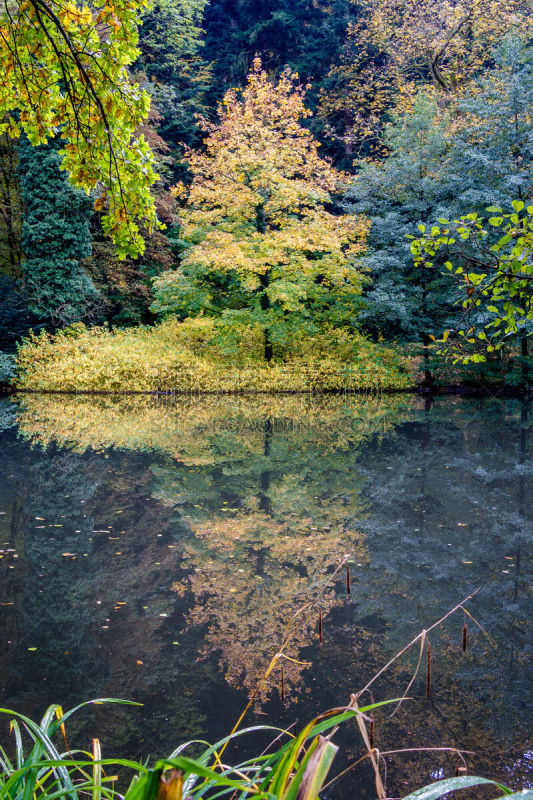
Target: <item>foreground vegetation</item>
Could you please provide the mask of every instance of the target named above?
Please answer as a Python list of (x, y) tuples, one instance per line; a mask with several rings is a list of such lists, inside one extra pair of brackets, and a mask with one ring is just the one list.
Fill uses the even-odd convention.
[[(371, 767), (378, 800), (387, 799), (386, 779), (381, 774), (385, 757), (420, 750), (430, 755), (450, 755), (455, 763), (455, 777), (442, 780), (408, 794), (406, 800), (435, 800), (457, 789), (486, 785), (497, 788), (498, 800), (506, 798), (532, 800), (533, 790), (517, 792), (487, 778), (468, 776), (466, 756), (473, 753), (455, 747), (414, 747), (379, 750), (374, 744), (374, 713), (393, 709), (392, 717), (408, 697), (418, 677), (423, 677), (426, 699), (432, 696), (432, 653), (430, 638), (448, 619), (461, 612), (471, 616), (465, 606), (480, 590), (475, 590), (436, 621), (416, 635), (376, 672), (363, 688), (351, 695), (348, 703), (319, 714), (298, 732), (262, 725), (241, 729), (241, 724), (266, 683), (277, 678), (281, 666), (280, 697), (284, 698), (283, 665), (293, 661), (287, 650), (301, 626), (317, 614), (325, 594), (334, 582), (346, 575), (346, 592), (350, 595), (349, 561), (346, 555), (311, 600), (293, 612), (273, 657), (250, 693), (248, 702), (229, 734), (213, 745), (198, 739), (183, 742), (168, 757), (157, 760), (151, 767), (147, 761), (120, 758), (102, 759), (100, 740), (93, 738), (90, 752), (69, 747), (66, 723), (84, 707), (104, 704), (139, 705), (131, 702), (106, 698), (82, 703), (65, 713), (58, 704), (50, 704), (39, 724), (17, 711), (0, 708), (0, 714), (10, 717), (10, 730), (14, 735), (13, 746), (0, 747), (0, 797), (4, 800), (54, 800), (65, 797), (74, 800), (90, 797), (94, 800), (180, 800), (184, 798), (212, 800), (226, 796), (270, 800), (315, 800), (340, 777), (366, 759)], [(375, 682), (408, 653), (418, 657), (407, 686), (397, 698), (360, 705), (360, 696), (375, 691)], [(340, 726), (354, 720), (364, 754), (333, 778), (328, 774), (339, 748), (332, 741)], [(231, 743), (233, 752), (238, 752), (238, 738), (244, 736), (247, 745), (253, 734), (259, 734), (260, 753), (232, 766), (227, 748)], [(467, 645), (467, 627), (465, 623), (462, 635), (463, 654)], [(323, 633), (319, 616), (319, 637)]]
[(155, 327), (111, 332), (105, 328), (87, 328), (79, 324), (53, 335), (44, 332), (29, 337), (19, 349), (17, 359), (18, 373), (17, 388), (29, 390), (64, 391), (126, 391), (229, 392), (252, 391), (269, 392), (381, 390), (407, 388), (412, 382), (406, 367), (407, 362), (389, 348), (367, 341), (360, 335), (338, 330), (299, 341), (279, 349), (274, 359), (268, 363), (263, 358), (264, 336), (260, 326), (226, 326), (211, 319), (201, 318), (182, 322), (170, 319)]
[[(94, 800), (178, 800), (234, 796), (237, 791), (242, 800), (249, 797), (268, 800), (317, 800), (324, 786), (338, 748), (332, 741), (332, 737), (342, 722), (356, 718), (372, 764), (376, 767), (378, 754), (370, 744), (365, 728), (366, 714), (384, 703), (378, 703), (358, 708), (355, 697), (347, 707), (334, 709), (318, 716), (305, 726), (298, 735), (267, 726), (258, 726), (233, 733), (211, 746), (204, 742), (191, 741), (178, 746), (169, 757), (157, 760), (153, 767), (128, 759), (102, 759), (100, 741), (93, 738), (91, 751), (69, 750), (65, 724), (79, 709), (92, 703), (115, 703), (120, 701), (110, 699), (91, 701), (64, 713), (59, 705), (49, 706), (39, 725), (20, 713), (0, 708), (0, 713), (11, 716), (10, 726), (15, 736), (15, 756), (12, 761), (0, 746), (0, 796), (6, 800), (55, 800), (63, 797), (72, 800), (90, 797)], [(531, 800), (533, 791), (514, 792), (503, 785), (485, 778), (462, 776), (439, 781), (410, 793), (404, 800), (435, 800), (452, 791), (484, 784), (494, 786), (502, 795), (498, 800), (519, 798)], [(260, 731), (272, 735), (272, 744), (258, 756), (229, 767), (221, 757), (229, 742), (240, 736)], [(129, 786), (124, 792), (117, 788), (117, 770), (129, 775)], [(384, 798), (383, 786), (376, 771), (376, 787), (379, 798)], [(66, 750), (62, 753), (53, 740), (61, 735)], [(187, 755), (192, 748), (197, 752), (200, 745), (202, 753), (193, 758)], [(24, 747), (27, 736), (30, 742), (29, 748)], [(279, 745), (283, 737), (289, 740)]]

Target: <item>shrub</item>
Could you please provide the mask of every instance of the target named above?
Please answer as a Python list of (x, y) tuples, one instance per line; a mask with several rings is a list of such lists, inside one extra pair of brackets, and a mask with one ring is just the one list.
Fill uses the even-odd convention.
[(113, 331), (97, 327), (89, 329), (79, 323), (54, 335), (44, 332), (26, 338), (18, 349), (16, 386), (21, 389), (53, 391), (135, 392), (174, 391), (178, 392), (309, 391), (336, 391), (402, 389), (412, 384), (402, 358), (389, 349), (365, 340), (362, 336), (342, 331), (326, 332), (293, 345), (290, 352), (268, 364), (262, 359), (263, 341), (261, 329), (251, 324), (237, 326), (208, 318), (195, 318), (180, 322), (170, 319), (153, 328), (144, 327)]

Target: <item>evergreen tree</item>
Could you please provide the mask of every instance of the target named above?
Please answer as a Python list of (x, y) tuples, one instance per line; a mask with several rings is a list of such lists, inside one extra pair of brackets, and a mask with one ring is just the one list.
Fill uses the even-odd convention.
[(462, 180), (458, 182), (457, 213), (465, 213), (473, 209), (483, 212), (488, 204), (508, 206), (514, 198), (525, 199), (532, 196), (533, 189), (531, 180), (533, 165), (533, 123), (531, 115), (533, 107), (533, 49), (517, 37), (510, 37), (502, 43), (494, 53), (495, 67), (480, 78), (472, 89), (467, 92), (457, 105), (458, 113), (453, 126), (453, 145), (450, 151), (450, 169), (462, 174)]
[(459, 295), (453, 282), (441, 274), (444, 257), (435, 260), (431, 270), (413, 263), (408, 236), (419, 236), (418, 225), (435, 223), (439, 217), (452, 219), (472, 211), (481, 211), (492, 202), (508, 208), (513, 198), (527, 197), (531, 189), (531, 169), (533, 162), (533, 130), (530, 116), (533, 105), (533, 82), (531, 78), (531, 53), (514, 37), (504, 42), (495, 53), (494, 68), (464, 93), (461, 99), (443, 111), (435, 91), (418, 93), (412, 112), (397, 116), (384, 135), (389, 154), (382, 163), (361, 163), (357, 177), (346, 195), (349, 210), (370, 215), (372, 223), (368, 239), (369, 251), (366, 261), (374, 281), (366, 296), (367, 308), (360, 317), (372, 333), (428, 342), (426, 336), (452, 325), (457, 313), (452, 306)]
[(437, 325), (443, 325), (451, 309), (451, 297), (448, 281), (435, 270), (431, 273), (413, 264), (408, 235), (417, 235), (417, 225), (434, 216), (438, 209), (448, 209), (457, 193), (461, 177), (442, 168), (450, 147), (447, 137), (448, 117), (439, 114), (436, 99), (420, 93), (411, 114), (397, 117), (386, 133), (385, 143), (391, 154), (383, 163), (361, 163), (358, 176), (346, 194), (347, 210), (368, 215), (371, 221), (365, 265), (369, 267), (373, 282), (365, 298), (367, 306), (359, 318), (371, 333), (389, 338), (396, 336), (413, 341), (427, 340)]
[(146, 87), (156, 106), (161, 117), (158, 128), (165, 141), (171, 146), (182, 145), (192, 146), (198, 144), (201, 133), (197, 123), (199, 114), (205, 114), (207, 110), (205, 95), (212, 82), (211, 67), (202, 57), (203, 33), (201, 25), (207, 0), (159, 0), (144, 16), (139, 32), (139, 42), (140, 56), (135, 66), (148, 78)]
[[(279, 74), (286, 65), (298, 73), (303, 81), (311, 84), (307, 94), (307, 104), (314, 112), (323, 80), (331, 66), (340, 55), (347, 27), (357, 14), (357, 6), (349, 0), (260, 0), (212, 0), (205, 11), (205, 41), (204, 56), (213, 66), (213, 82), (207, 97), (211, 107), (215, 107), (229, 88), (243, 85), (256, 55), (260, 56), (265, 67), (272, 74)], [(331, 143), (324, 138), (324, 121), (316, 116), (307, 122), (314, 134), (328, 147)]]
[(55, 324), (68, 324), (85, 317), (98, 299), (93, 283), (83, 270), (81, 261), (91, 254), (89, 222), (92, 204), (88, 197), (69, 183), (64, 173), (60, 171), (61, 158), (56, 144), (32, 146), (27, 139), (21, 141), (19, 156), (21, 195), (24, 207), (22, 234), (22, 245), (25, 258), (22, 268), (22, 283), (29, 300), (31, 310), (42, 318), (48, 318)]

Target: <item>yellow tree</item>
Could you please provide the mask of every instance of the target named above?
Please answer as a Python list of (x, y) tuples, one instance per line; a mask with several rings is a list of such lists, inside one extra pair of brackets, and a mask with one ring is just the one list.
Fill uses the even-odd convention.
[[(238, 314), (239, 319), (261, 325), (265, 333), (265, 359), (272, 359), (274, 343), (301, 324), (313, 325), (323, 321), (341, 325), (354, 318), (362, 285), (362, 272), (357, 260), (364, 247), (367, 224), (363, 219), (335, 214), (334, 199), (344, 177), (319, 155), (318, 144), (301, 122), (311, 114), (305, 107), (305, 89), (297, 84), (297, 76), (285, 71), (277, 84), (272, 83), (256, 58), (244, 90), (229, 90), (219, 110), (219, 124), (208, 127), (204, 151), (187, 154), (193, 180), (188, 190), (177, 186), (177, 191), (187, 201), (181, 215), (182, 237), (187, 247), (179, 270), (169, 271), (155, 281), (154, 311), (186, 316), (207, 310), (216, 314)], [(336, 318), (330, 311), (336, 300)]]
[(518, 30), (531, 29), (531, 0), (509, 0), (504, 4), (495, 0), (448, 0), (437, 5), (431, 0), (380, 0), (370, 7), (368, 18), (368, 31), (373, 42), (385, 52), (399, 74), (418, 72), (424, 78), (429, 78), (444, 91), (450, 91), (465, 84), (475, 75), (480, 68), (490, 62), (492, 48), (514, 29)]
[(533, 31), (531, 0), (510, 0), (503, 4), (497, 0), (447, 0), (439, 4), (431, 0), (363, 0), (361, 18), (348, 28), (343, 58), (330, 72), (329, 88), (322, 91), (319, 115), (328, 121), (331, 135), (344, 140), (347, 150), (356, 142), (374, 141), (382, 131), (385, 110), (393, 109), (400, 111), (408, 109), (421, 85), (433, 85), (443, 98), (457, 95), (481, 70), (491, 66), (493, 48), (515, 30), (525, 37)]

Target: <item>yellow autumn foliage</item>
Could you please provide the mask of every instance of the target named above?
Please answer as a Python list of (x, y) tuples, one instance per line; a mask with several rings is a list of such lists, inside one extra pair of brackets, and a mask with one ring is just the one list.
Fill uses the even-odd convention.
[(392, 349), (366, 341), (361, 335), (335, 331), (297, 342), (284, 359), (267, 363), (262, 359), (263, 333), (259, 327), (242, 327), (230, 348), (222, 346), (216, 320), (204, 318), (188, 319), (181, 323), (171, 318), (157, 326), (111, 331), (104, 327), (86, 328), (80, 323), (54, 335), (44, 332), (32, 335), (20, 346), (17, 357), (17, 376), (13, 384), (19, 389), (36, 391), (91, 392), (270, 392), (382, 390), (406, 388), (413, 383), (402, 360)]
[[(223, 398), (208, 395), (176, 398), (168, 395), (106, 396), (70, 396), (41, 393), (17, 395), (19, 433), (32, 442), (45, 447), (51, 444), (78, 452), (116, 448), (140, 451), (159, 451), (189, 466), (213, 465), (225, 459), (211, 439), (210, 433), (231, 435), (232, 447), (244, 460), (262, 450), (265, 422), (268, 421), (273, 430), (283, 429), (295, 449), (309, 438), (326, 454), (367, 442), (373, 436), (381, 437), (408, 417), (411, 407), (411, 396), (407, 394), (331, 396), (304, 394), (229, 396)], [(162, 495), (159, 499), (165, 503), (169, 499)]]

